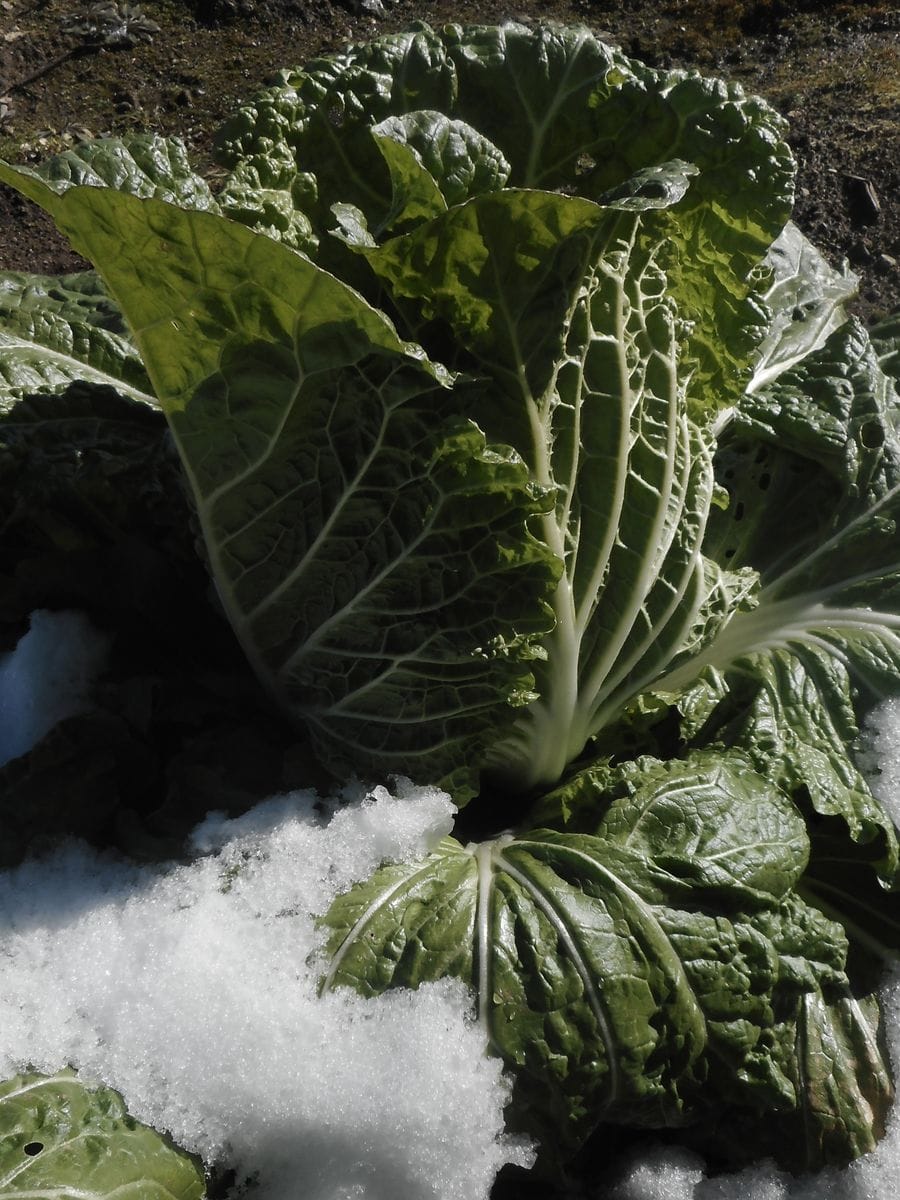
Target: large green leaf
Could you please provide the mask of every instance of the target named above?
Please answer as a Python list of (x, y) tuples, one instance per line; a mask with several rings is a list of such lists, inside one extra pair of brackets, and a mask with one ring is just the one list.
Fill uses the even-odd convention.
[(844, 1162), (872, 1150), (883, 1133), (894, 1090), (878, 1039), (880, 1013), (874, 997), (859, 999), (848, 991), (828, 1003), (819, 991), (805, 994), (798, 1029), (797, 1075), (801, 1083), (802, 1127), (805, 1135), (797, 1158), (804, 1169), (813, 1169), (824, 1161)]
[(484, 748), (533, 696), (531, 666), (537, 639), (552, 623), (549, 601), (559, 570), (550, 552), (528, 533), (527, 522), (553, 504), (552, 494), (533, 483), (515, 451), (493, 443), (462, 413), (447, 374), (429, 364), (419, 348), (401, 342), (389, 322), (352, 290), (292, 251), (223, 218), (96, 188), (71, 188), (59, 197), (4, 167), (3, 177), (22, 184), (99, 267), (130, 322), (184, 460), (219, 595), (250, 659), (282, 703), (305, 721), (334, 770), (399, 771), (446, 782), (461, 801), (473, 793)]
[(671, 163), (606, 205), (549, 192), (509, 189), (475, 198), (379, 246), (358, 248), (399, 299), (417, 303), (425, 320), (444, 323), (493, 387), (466, 393), (466, 409), (492, 438), (511, 442), (541, 486), (556, 491), (556, 507), (541, 520), (540, 535), (566, 567), (554, 600), (555, 629), (546, 642), (547, 660), (534, 665), (540, 699), (524, 713), (512, 738), (495, 748), (491, 764), (519, 788), (554, 780), (597, 730), (695, 640), (735, 603), (735, 585), (699, 553), (712, 494), (711, 437), (686, 413), (682, 338), (662, 261), (671, 257), (672, 207), (686, 194), (694, 172), (687, 164)]
[(756, 771), (745, 753), (695, 750), (688, 758), (663, 761), (645, 757), (615, 765), (599, 761), (581, 770), (539, 801), (532, 815), (535, 820), (569, 831), (597, 835), (649, 858), (693, 886), (733, 896), (743, 903), (757, 903), (768, 897), (783, 898), (797, 884), (806, 864), (808, 847), (804, 823), (783, 792)]
[(545, 1139), (548, 1152), (572, 1150), (601, 1121), (657, 1126), (695, 1120), (704, 1106), (727, 1103), (758, 1113), (799, 1103), (784, 1055), (806, 991), (840, 985), (845, 945), (842, 932), (790, 891), (806, 864), (807, 844), (802, 821), (788, 799), (753, 771), (744, 757), (701, 756), (688, 764), (644, 764), (592, 833), (539, 831), (466, 847), (448, 838), (425, 862), (388, 866), (335, 901), (322, 921), (328, 932), (323, 988), (350, 985), (366, 995), (455, 974), (475, 989), (479, 1019), (516, 1078), (512, 1121)]
[(205, 1195), (204, 1175), (197, 1161), (175, 1148), (166, 1138), (129, 1116), (120, 1095), (105, 1087), (88, 1088), (72, 1072), (64, 1071), (52, 1076), (26, 1074), (0, 1084), (0, 1196), (11, 1200), (41, 1197), (68, 1200), (199, 1200)]

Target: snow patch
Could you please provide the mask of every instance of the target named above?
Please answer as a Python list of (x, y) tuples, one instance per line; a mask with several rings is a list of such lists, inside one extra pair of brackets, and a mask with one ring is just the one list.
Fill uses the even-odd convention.
[(29, 631), (21, 638), (15, 650), (0, 657), (0, 766), (27, 752), (59, 722), (90, 709), (90, 689), (96, 677), (105, 666), (110, 642), (109, 637), (97, 631), (84, 614), (72, 611), (37, 610), (31, 614)]
[(0, 1079), (29, 1066), (49, 1073), (67, 1064), (122, 1091), (131, 1113), (210, 1161), (224, 1161), (260, 1183), (250, 1194), (260, 1200), (476, 1200), (485, 1196), (504, 1161), (531, 1162), (530, 1149), (503, 1133), (508, 1084), (472, 1016), (472, 996), (452, 980), (367, 1001), (345, 990), (316, 996), (318, 935), (311, 914), (322, 910), (337, 892), (385, 860), (421, 856), (450, 829), (454, 807), (443, 792), (402, 782), (341, 806), (332, 800), (325, 818), (312, 791), (276, 798), (235, 820), (211, 817), (193, 835), (202, 857), (190, 865), (151, 871), (71, 843), (51, 856), (0, 875)]

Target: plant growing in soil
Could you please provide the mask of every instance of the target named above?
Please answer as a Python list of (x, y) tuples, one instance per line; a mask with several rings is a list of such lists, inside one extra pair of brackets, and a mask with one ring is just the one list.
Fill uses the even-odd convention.
[[(843, 311), (854, 280), (830, 268), (790, 220), (794, 171), (781, 118), (735, 85), (641, 66), (581, 29), (510, 26), (419, 28), (289, 71), (223, 127), (217, 153), (230, 174), (214, 196), (177, 143), (153, 137), (87, 143), (35, 169), (2, 166), (0, 178), (43, 206), (99, 273), (58, 281), (7, 275), (0, 291), (3, 423), (10, 455), (22, 457), (62, 418), (163, 459), (158, 411), (165, 415), (218, 601), (269, 698), (295, 724), (319, 769), (338, 779), (399, 774), (444, 787), (461, 810), (456, 833), (422, 861), (385, 865), (324, 912), (323, 990), (349, 986), (368, 996), (453, 976), (470, 985), (491, 1046), (515, 1079), (508, 1125), (537, 1139), (545, 1165), (558, 1172), (610, 1127), (685, 1127), (685, 1137), (734, 1157), (772, 1155), (792, 1169), (846, 1161), (875, 1145), (893, 1092), (878, 1040), (877, 972), (900, 940), (897, 834), (853, 758), (860, 717), (896, 688), (900, 658), (900, 461), (895, 326), (867, 331)], [(839, 1089), (821, 1070), (822, 1046), (838, 1046)]]

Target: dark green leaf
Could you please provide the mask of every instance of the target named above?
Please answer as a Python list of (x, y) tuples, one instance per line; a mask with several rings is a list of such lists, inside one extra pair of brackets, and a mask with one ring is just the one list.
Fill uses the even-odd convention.
[(203, 1174), (197, 1161), (175, 1148), (168, 1139), (130, 1118), (119, 1095), (106, 1087), (89, 1088), (71, 1072), (64, 1071), (52, 1076), (23, 1075), (0, 1084), (0, 1198), (52, 1197), (58, 1200), (201, 1200), (205, 1193)]

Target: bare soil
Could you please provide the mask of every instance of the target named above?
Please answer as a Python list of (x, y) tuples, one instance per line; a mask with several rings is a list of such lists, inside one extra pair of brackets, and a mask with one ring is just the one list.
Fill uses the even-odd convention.
[[(796, 220), (835, 264), (847, 258), (861, 279), (858, 313), (874, 320), (900, 306), (900, 4), (885, 0), (154, 0), (131, 6), (133, 41), (119, 46), (65, 27), (75, 17), (89, 18), (104, 6), (71, 0), (0, 0), (0, 156), (12, 161), (36, 161), (84, 137), (149, 129), (183, 137), (201, 162), (209, 162), (210, 135), (241, 100), (255, 93), (279, 67), (297, 65), (352, 40), (364, 40), (423, 19), (431, 23), (547, 19), (584, 23), (651, 65), (694, 68), (740, 80), (748, 90), (762, 94), (789, 118), (799, 169)], [(38, 210), (6, 189), (0, 189), (0, 268), (55, 273), (83, 265)], [(135, 8), (159, 28), (142, 36)]]

